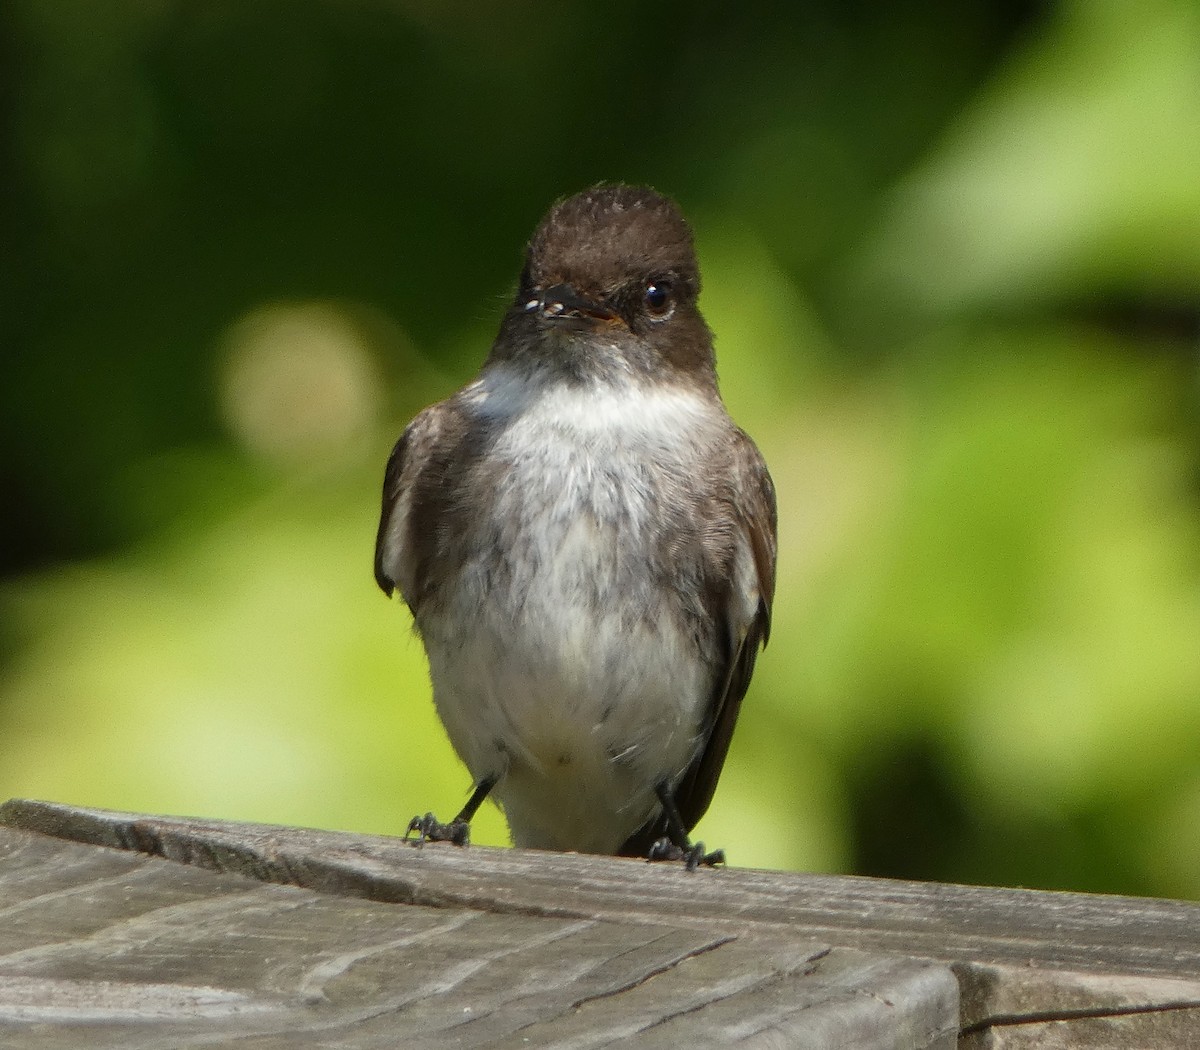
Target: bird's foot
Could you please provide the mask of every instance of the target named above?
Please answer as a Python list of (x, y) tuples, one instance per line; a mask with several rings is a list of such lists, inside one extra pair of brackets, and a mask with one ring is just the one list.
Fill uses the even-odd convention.
[(696, 842), (684, 848), (674, 843), (667, 836), (657, 840), (651, 847), (647, 857), (647, 861), (654, 862), (659, 861), (684, 862), (687, 871), (696, 871), (700, 866), (713, 867), (725, 864), (725, 853), (720, 849), (706, 853), (703, 842)]
[[(459, 817), (448, 823), (442, 823), (431, 813), (427, 813), (423, 816), (416, 816), (410, 821), (402, 841), (411, 841), (418, 847), (428, 842), (447, 841), (461, 847), (469, 845), (469, 822)], [(409, 839), (415, 833), (417, 837)]]

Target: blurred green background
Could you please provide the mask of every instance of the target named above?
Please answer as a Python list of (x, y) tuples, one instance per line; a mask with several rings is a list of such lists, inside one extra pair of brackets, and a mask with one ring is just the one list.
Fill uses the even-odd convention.
[[(649, 183), (679, 199), (696, 230), (727, 404), (764, 450), (779, 488), (781, 549), (774, 634), (749, 695), (720, 791), (698, 834), (739, 864), (1198, 897), (1200, 877), (1200, 6), (1190, 0), (775, 5), (451, 3), (357, 0), (10, 0), (0, 11), (0, 336), (4, 361), (0, 394), (0, 794), (141, 810), (397, 833), (415, 811), (454, 812), (470, 788), (432, 713), (422, 651), (403, 608), (375, 591), (370, 567), (383, 462), (406, 419), (469, 379), (489, 345), (533, 227), (553, 199), (604, 179)], [(489, 806), (475, 839), (504, 842), (503, 821)]]

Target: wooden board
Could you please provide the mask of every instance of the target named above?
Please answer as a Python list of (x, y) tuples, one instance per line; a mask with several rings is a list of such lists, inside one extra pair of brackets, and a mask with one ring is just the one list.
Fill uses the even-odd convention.
[(957, 1035), (957, 983), (946, 968), (925, 962), (869, 955), (790, 934), (765, 940), (687, 925), (378, 902), (361, 895), (320, 892), (8, 828), (0, 830), (0, 1045), (42, 1050), (83, 1047), (173, 1048), (232, 1043), (240, 1047), (600, 1047), (635, 1038), (638, 1046), (751, 1046), (906, 1048), (949, 1049)]
[[(714, 939), (732, 936), (706, 963), (734, 948), (804, 944), (806, 950), (849, 951), (923, 965), (930, 960), (953, 967), (961, 992), (962, 1046), (972, 1048), (1046, 1046), (1200, 1046), (1200, 906), (1193, 903), (730, 869), (687, 873), (679, 867), (608, 858), (435, 845), (418, 849), (397, 840), (331, 832), (140, 816), (16, 801), (0, 809), (0, 822), (66, 840), (166, 857), (184, 864), (338, 897), (391, 902), (442, 912), (480, 911), (495, 916), (612, 924), (625, 931), (660, 925)], [(939, 1022), (924, 1021), (910, 1038), (936, 1040)], [(941, 994), (925, 989), (919, 994), (936, 1001)], [(945, 975), (942, 965), (920, 973)]]

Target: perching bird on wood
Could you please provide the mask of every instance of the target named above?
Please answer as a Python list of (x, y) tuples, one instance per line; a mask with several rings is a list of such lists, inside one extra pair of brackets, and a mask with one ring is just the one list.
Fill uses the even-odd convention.
[(776, 560), (776, 510), (773, 483), (756, 445), (729, 417), (719, 395), (712, 338), (698, 307), (700, 280), (690, 228), (673, 202), (650, 189), (605, 184), (556, 203), (532, 236), (516, 293), (478, 377), (451, 397), (422, 411), (403, 432), (387, 464), (375, 560), (377, 582), (406, 601), (428, 655), (435, 705), (454, 747), (474, 778), (475, 792), (454, 821), (414, 817), (410, 833), (466, 844), (469, 820), (489, 794), (502, 805), (516, 846), (685, 860), (690, 868), (724, 860), (688, 838), (713, 796), (759, 649), (768, 639)]

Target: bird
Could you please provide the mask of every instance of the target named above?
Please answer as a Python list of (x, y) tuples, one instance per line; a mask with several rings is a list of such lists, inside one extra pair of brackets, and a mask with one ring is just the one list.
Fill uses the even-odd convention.
[(531, 236), (513, 298), (478, 375), (450, 397), (421, 411), (404, 430), (387, 460), (375, 554), (375, 580), (387, 596), (399, 591), (426, 651), (435, 706), (451, 743), (473, 778), (473, 792), (453, 821), (414, 816), (404, 837), (468, 844), (470, 822), (486, 797), (500, 803), (515, 847), (680, 860), (691, 870), (726, 859), (689, 836), (712, 800), (760, 648), (768, 643), (776, 575), (777, 515), (774, 484), (758, 447), (730, 418), (719, 393), (713, 337), (699, 309), (700, 275), (691, 228), (674, 201), (650, 188), (617, 183), (596, 186), (555, 202)]

